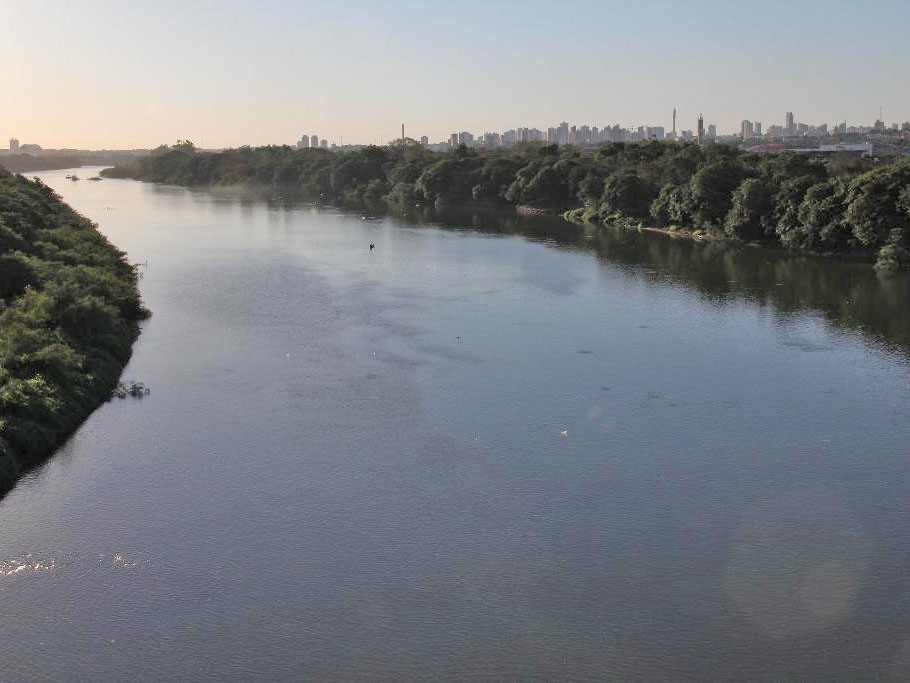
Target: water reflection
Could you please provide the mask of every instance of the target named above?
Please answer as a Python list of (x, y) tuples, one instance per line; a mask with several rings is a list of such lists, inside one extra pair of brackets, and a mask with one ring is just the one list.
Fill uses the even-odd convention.
[(672, 279), (673, 283), (694, 289), (709, 300), (719, 302), (740, 298), (775, 308), (779, 316), (806, 310), (817, 312), (833, 325), (860, 332), (870, 338), (905, 353), (910, 352), (910, 274), (882, 279), (868, 263), (790, 254), (776, 250), (717, 242), (698, 242), (631, 230), (577, 226), (554, 217), (523, 217), (508, 211), (480, 213), (454, 209), (443, 211), (423, 209), (411, 211), (399, 216), (402, 220), (417, 225), (430, 223), (445, 228), (455, 225), (488, 234), (517, 235), (556, 246), (592, 251), (605, 261), (626, 268), (629, 274), (644, 278)]
[[(784, 321), (791, 312), (812, 311), (822, 315), (833, 326), (861, 333), (869, 339), (905, 354), (910, 353), (910, 274), (881, 278), (868, 263), (792, 254), (778, 250), (716, 242), (699, 242), (632, 230), (574, 225), (554, 216), (520, 216), (513, 209), (456, 207), (437, 209), (430, 207), (390, 208), (384, 205), (371, 205), (355, 212), (370, 220), (388, 215), (405, 225), (419, 227), (430, 226), (453, 231), (463, 230), (494, 236), (516, 235), (558, 248), (569, 248), (596, 253), (600, 259), (647, 281), (689, 287), (714, 303), (740, 299), (775, 308), (775, 314)], [(241, 206), (246, 212), (265, 203), (270, 210), (279, 210), (270, 219), (286, 218), (284, 211), (335, 212), (339, 210), (287, 192), (281, 194), (222, 189), (215, 191), (228, 206)], [(572, 293), (573, 281), (552, 281), (547, 288), (555, 292)], [(182, 197), (193, 196), (185, 190), (154, 185), (155, 192)], [(212, 204), (212, 190), (198, 193), (200, 203)]]
[(744, 614), (767, 635), (776, 638), (785, 638), (824, 629), (850, 617), (871, 556), (872, 544), (856, 519), (833, 497), (818, 488), (791, 493), (773, 498), (747, 511), (733, 544), (726, 570), (725, 591)]

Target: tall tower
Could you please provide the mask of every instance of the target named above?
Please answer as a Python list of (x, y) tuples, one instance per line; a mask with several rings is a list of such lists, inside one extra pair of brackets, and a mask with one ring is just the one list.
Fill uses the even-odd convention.
[(697, 122), (698, 141), (701, 145), (704, 141), (704, 125), (703, 116), (700, 112)]
[(677, 111), (675, 107), (676, 106), (674, 106), (672, 114), (672, 131), (675, 138), (676, 130), (676, 119)]
[(405, 126), (402, 122), (401, 127), (401, 137), (403, 141), (405, 137)]

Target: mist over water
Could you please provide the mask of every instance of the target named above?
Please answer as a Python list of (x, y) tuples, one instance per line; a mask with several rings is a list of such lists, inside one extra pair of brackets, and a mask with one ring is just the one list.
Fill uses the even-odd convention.
[(286, 198), (197, 191), (112, 180), (71, 183), (60, 170), (43, 178), (143, 267), (142, 294), (152, 312), (123, 377), (149, 385), (150, 396), (103, 405), (53, 459), (0, 501), (0, 597), (6, 610), (0, 652), (9, 678), (110, 679), (533, 677), (692, 679), (905, 677), (910, 670), (910, 587), (905, 578), (910, 535), (910, 365), (910, 286), (906, 277), (880, 281), (869, 266), (610, 230), (593, 233), (555, 220), (454, 212), (383, 216), (342, 212)]

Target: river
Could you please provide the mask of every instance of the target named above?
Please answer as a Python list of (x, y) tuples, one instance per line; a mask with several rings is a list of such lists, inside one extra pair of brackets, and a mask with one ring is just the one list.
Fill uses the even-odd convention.
[(146, 322), (123, 378), (146, 383), (151, 395), (103, 404), (46, 465), (32, 472), (0, 503), (0, 649), (4, 678), (79, 680), (507, 678), (690, 679), (870, 678), (910, 676), (910, 285), (906, 277), (880, 281), (869, 266), (615, 230), (596, 232), (552, 220), (486, 212), (374, 216), (224, 190), (200, 191), (115, 180), (87, 182), (92, 169), (76, 169), (84, 180), (72, 184), (60, 170), (40, 176), (142, 267), (141, 291), (154, 316)]

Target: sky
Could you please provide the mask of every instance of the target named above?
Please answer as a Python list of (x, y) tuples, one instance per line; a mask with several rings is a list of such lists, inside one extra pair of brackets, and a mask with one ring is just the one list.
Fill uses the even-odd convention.
[(0, 0), (0, 147), (11, 137), (48, 148), (148, 148), (186, 138), (205, 148), (294, 143), (303, 133), (345, 144), (379, 142), (399, 137), (402, 122), (409, 137), (441, 141), (457, 130), (481, 133), (525, 126), (545, 129), (564, 120), (572, 125), (671, 126), (671, 109), (678, 108), (678, 129), (695, 128), (699, 112), (722, 132), (738, 132), (742, 118), (782, 126), (786, 110), (805, 123), (871, 125), (882, 106), (886, 123), (910, 121), (910, 1), (880, 0), (874, 4), (836, 0), (737, 2), (707, 0), (616, 2), (501, 0), (451, 2), (378, 0), (289, 1), (123, 0)]

